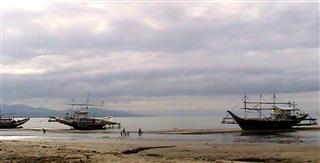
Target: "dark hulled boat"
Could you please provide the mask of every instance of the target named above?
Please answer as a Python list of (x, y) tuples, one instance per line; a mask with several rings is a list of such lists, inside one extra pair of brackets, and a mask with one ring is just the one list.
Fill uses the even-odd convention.
[(16, 120), (12, 117), (4, 117), (0, 116), (0, 128), (3, 129), (15, 128), (19, 127), (25, 123), (31, 119), (29, 118), (25, 118), (20, 120)]
[[(243, 130), (258, 130), (262, 131), (279, 130), (283, 130), (290, 129), (295, 126), (301, 126), (300, 122), (306, 120), (311, 120), (307, 118), (308, 114), (301, 112), (300, 109), (296, 108), (296, 104), (293, 102), (276, 102), (274, 94), (274, 102), (262, 102), (260, 94), (260, 101), (256, 102), (251, 102), (247, 101), (247, 96), (244, 97), (244, 108), (240, 108), (245, 110), (245, 116), (243, 118), (236, 115), (230, 111), (226, 111), (232, 117), (231, 119), (235, 121), (240, 127)], [(249, 118), (247, 115), (249, 111), (255, 111), (259, 113), (259, 117)], [(271, 115), (267, 117), (263, 115), (263, 111), (271, 111)], [(229, 119), (230, 121), (230, 118), (224, 118), (223, 123), (227, 123), (232, 124), (232, 122), (226, 120)], [(277, 105), (285, 105), (290, 106), (287, 108), (283, 108)], [(312, 124), (316, 124), (316, 121), (313, 121)]]
[(296, 126), (303, 120), (308, 116), (308, 114), (298, 117), (295, 116), (286, 118), (287, 119), (281, 119), (263, 118), (264, 119), (256, 118), (246, 118), (248, 119), (241, 118), (234, 114), (230, 111), (227, 111), (241, 128), (241, 129), (246, 130), (277, 130), (290, 129), (294, 126)]

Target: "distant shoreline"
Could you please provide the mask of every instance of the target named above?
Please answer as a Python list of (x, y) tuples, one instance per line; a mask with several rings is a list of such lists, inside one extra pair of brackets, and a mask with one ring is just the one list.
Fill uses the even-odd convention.
[[(153, 115), (133, 115), (131, 116), (114, 116), (112, 117), (156, 117)], [(34, 118), (49, 118), (49, 116), (34, 117), (32, 116), (21, 116), (17, 117), (13, 117), (16, 118), (27, 118), (25, 117)], [(101, 118), (106, 117), (106, 116), (94, 116), (97, 118)], [(109, 116), (113, 116), (112, 115), (107, 115)], [(63, 117), (62, 115), (61, 117)]]

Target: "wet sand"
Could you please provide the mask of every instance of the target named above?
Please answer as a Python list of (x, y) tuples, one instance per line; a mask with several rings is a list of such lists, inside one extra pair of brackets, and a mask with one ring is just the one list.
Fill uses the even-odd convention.
[(268, 132), (272, 133), (277, 132), (281, 132), (300, 131), (320, 131), (320, 126), (310, 126), (308, 127), (296, 127), (291, 129), (283, 130), (274, 130), (264, 131), (266, 130), (261, 131), (257, 130), (258, 131), (244, 131), (240, 129), (233, 128), (225, 129), (178, 129), (172, 130), (158, 131), (154, 131), (154, 133), (161, 134), (190, 134), (188, 135), (210, 134), (229, 133), (251, 133), (264, 132)]
[(122, 139), (106, 139), (102, 140), (94, 140), (82, 141), (78, 140), (70, 141), (64, 140), (46, 141), (38, 140), (0, 141), (0, 162), (88, 162), (239, 162), (298, 162), (320, 162), (320, 148), (319, 144), (267, 144), (247, 143), (225, 144), (214, 144), (207, 142), (175, 141), (140, 140)]
[[(231, 133), (235, 133), (248, 132), (246, 133), (255, 132), (262, 132), (260, 131), (242, 131), (241, 129), (237, 128), (229, 128), (225, 129), (180, 129), (164, 130), (144, 131), (143, 130), (144, 133), (161, 134), (188, 134), (192, 135), (207, 134)], [(116, 129), (108, 130), (83, 130), (63, 129), (47, 129), (45, 130), (49, 132), (62, 133), (118, 133), (122, 130)], [(308, 126), (306, 127), (296, 127), (291, 129), (278, 131), (280, 130), (268, 131), (271, 132), (278, 132), (299, 131), (320, 131), (320, 126)], [(42, 132), (42, 128), (32, 128), (34, 129), (28, 128), (20, 128), (18, 129), (8, 129), (11, 130), (20, 130), (33, 131), (37, 131)], [(137, 133), (137, 131), (128, 131), (131, 133)]]
[[(291, 142), (287, 144), (267, 143), (229, 143), (222, 142), (219, 144), (208, 141), (188, 141), (148, 139), (125, 139), (105, 137), (101, 139), (90, 139), (84, 140), (78, 139), (74, 140), (58, 139), (60, 140), (34, 139), (8, 140), (0, 140), (0, 163), (5, 162), (99, 162), (289, 162), (320, 162), (320, 146), (319, 142), (314, 144), (307, 144)], [(153, 134), (192, 134), (190, 135), (242, 132), (240, 129), (173, 129), (175, 130), (152, 131), (145, 131), (144, 134), (152, 133)], [(120, 130), (110, 130), (82, 131), (66, 129), (48, 129), (47, 132), (68, 133), (81, 133), (85, 132), (92, 133), (118, 133)], [(320, 131), (320, 126), (308, 127), (294, 129), (302, 131)], [(17, 130), (29, 130), (42, 132), (42, 129), (14, 129)]]

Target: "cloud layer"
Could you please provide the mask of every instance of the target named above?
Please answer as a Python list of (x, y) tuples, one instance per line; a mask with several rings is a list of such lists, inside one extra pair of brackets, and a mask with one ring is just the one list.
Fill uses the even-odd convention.
[[(184, 97), (188, 99), (207, 98), (211, 96), (268, 93), (286, 93), (319, 92), (319, 12), (316, 3), (133, 3), (124, 5), (123, 3), (49, 3), (34, 7), (30, 6), (6, 6), (3, 11), (3, 18), (4, 22), (3, 31), (4, 47), (3, 52), (4, 98), (8, 103), (61, 100), (84, 96), (89, 93), (94, 97), (106, 99), (109, 104), (122, 103), (124, 107), (127, 102), (139, 102), (144, 101), (146, 107), (149, 99), (156, 100), (165, 98), (180, 99)], [(189, 108), (196, 108), (203, 104), (193, 104)]]

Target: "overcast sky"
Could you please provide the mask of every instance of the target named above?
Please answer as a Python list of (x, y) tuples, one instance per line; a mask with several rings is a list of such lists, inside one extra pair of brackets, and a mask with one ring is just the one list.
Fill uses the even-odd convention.
[(224, 110), (235, 105), (245, 93), (256, 99), (260, 93), (266, 94), (264, 99), (269, 100), (274, 92), (280, 94), (279, 98), (296, 100), (301, 106), (311, 110), (317, 110), (319, 106), (319, 5), (316, 1), (312, 3), (172, 3), (145, 3), (139, 2), (129, 3), (69, 3), (5, 4), (2, 9), (3, 18), (3, 102), (11, 105), (21, 103), (33, 106), (39, 106), (57, 109), (66, 109), (65, 103), (70, 102), (73, 97), (83, 102), (88, 92), (94, 101), (105, 100), (106, 108), (148, 113), (166, 113), (186, 111), (201, 112), (211, 112), (215, 110)]

